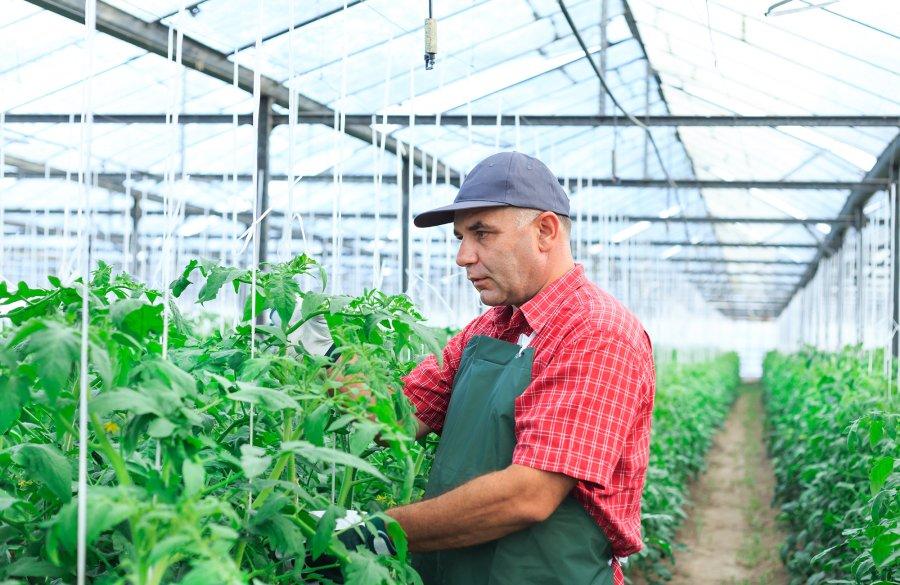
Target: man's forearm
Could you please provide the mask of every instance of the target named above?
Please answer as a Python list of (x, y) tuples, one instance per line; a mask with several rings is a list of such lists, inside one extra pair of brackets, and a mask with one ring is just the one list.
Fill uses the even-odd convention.
[(420, 552), (470, 546), (497, 539), (547, 518), (575, 484), (573, 479), (514, 465), (506, 469), (478, 477), (440, 496), (414, 504), (389, 510), (388, 514), (397, 520), (407, 534), (411, 551)]

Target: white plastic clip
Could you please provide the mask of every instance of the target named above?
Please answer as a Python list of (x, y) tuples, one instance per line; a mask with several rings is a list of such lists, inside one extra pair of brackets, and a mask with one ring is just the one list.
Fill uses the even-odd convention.
[(529, 346), (535, 334), (533, 333), (529, 335), (523, 334), (525, 333), (520, 334), (517, 344), (521, 347), (520, 348), (516, 356), (518, 358), (522, 356), (524, 352)]

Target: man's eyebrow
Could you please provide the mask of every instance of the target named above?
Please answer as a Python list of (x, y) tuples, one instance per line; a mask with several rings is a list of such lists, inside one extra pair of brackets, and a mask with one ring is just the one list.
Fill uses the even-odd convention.
[[(495, 228), (491, 225), (480, 220), (478, 220), (473, 223), (469, 225), (464, 228), (465, 230), (470, 232), (474, 231), (487, 230), (489, 231)], [(456, 238), (461, 239), (463, 235), (455, 228), (453, 232)]]
[(470, 231), (485, 230), (490, 230), (494, 227), (485, 223), (481, 220), (479, 220), (474, 223), (466, 227), (466, 230)]

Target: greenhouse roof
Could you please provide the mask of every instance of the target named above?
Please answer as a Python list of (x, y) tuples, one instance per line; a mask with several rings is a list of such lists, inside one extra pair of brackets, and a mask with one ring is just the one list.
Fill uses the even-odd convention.
[[(767, 12), (772, 0), (669, 2), (655, 0), (433, 0), (440, 40), (436, 68), (427, 72), (422, 65), (422, 24), (427, 5), (390, 0), (268, 0), (252, 3), (231, 0), (98, 2), (98, 34), (88, 41), (76, 0), (9, 0), (0, 16), (0, 128), (5, 177), (0, 185), (9, 246), (40, 228), (60, 226), (85, 193), (76, 186), (83, 137), (79, 116), (87, 94), (92, 113), (108, 118), (92, 124), (90, 145), (98, 189), (94, 205), (108, 211), (103, 228), (111, 235), (124, 233), (131, 195), (146, 194), (141, 232), (153, 239), (167, 230), (161, 204), (163, 192), (185, 202), (188, 216), (178, 230), (185, 239), (245, 232), (239, 219), (252, 211), (259, 122), (253, 118), (252, 70), (260, 74), (259, 93), (272, 99), (275, 125), (268, 140), (271, 209), (302, 215), (304, 238), (327, 243), (333, 236), (332, 215), (339, 203), (344, 241), (370, 236), (394, 246), (402, 234), (374, 232), (362, 212), (398, 217), (407, 153), (414, 150), (411, 214), (451, 201), (460, 177), (482, 158), (498, 150), (519, 149), (545, 160), (570, 190), (575, 214), (608, 216), (661, 259), (714, 272), (750, 269), (793, 274), (793, 287), (782, 289), (776, 303), (742, 282), (732, 282), (734, 299), (758, 299), (758, 306), (724, 306), (722, 312), (736, 316), (776, 316), (847, 225), (847, 210), (877, 189), (897, 146), (900, 97), (900, 5), (889, 1), (815, 3), (795, 0)], [(603, 92), (588, 51), (621, 109)], [(155, 116), (156, 124), (127, 120), (132, 114)], [(649, 131), (634, 125), (620, 109), (649, 124)], [(758, 221), (703, 222), (708, 218), (754, 218)], [(669, 116), (697, 116), (694, 122), (679, 124)], [(566, 6), (578, 36), (560, 7)], [(704, 276), (693, 278), (703, 291)]]

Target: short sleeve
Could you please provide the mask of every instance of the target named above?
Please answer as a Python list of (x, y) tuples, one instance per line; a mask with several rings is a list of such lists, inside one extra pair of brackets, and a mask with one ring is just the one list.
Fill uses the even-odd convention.
[(418, 418), (436, 432), (441, 432), (449, 403), (453, 382), (460, 363), (465, 346), (471, 336), (478, 318), (468, 324), (463, 330), (449, 340), (442, 353), (442, 364), (438, 363), (435, 355), (430, 355), (426, 358), (404, 378), (404, 393), (414, 407)]
[(598, 332), (580, 336), (566, 343), (543, 371), (516, 401), (516, 428), (517, 444), (513, 456), (513, 463), (538, 469), (564, 474), (582, 481), (608, 488), (614, 470), (622, 456), (623, 448), (637, 417), (644, 398), (642, 394), (648, 366), (646, 357), (621, 338), (601, 336)]

